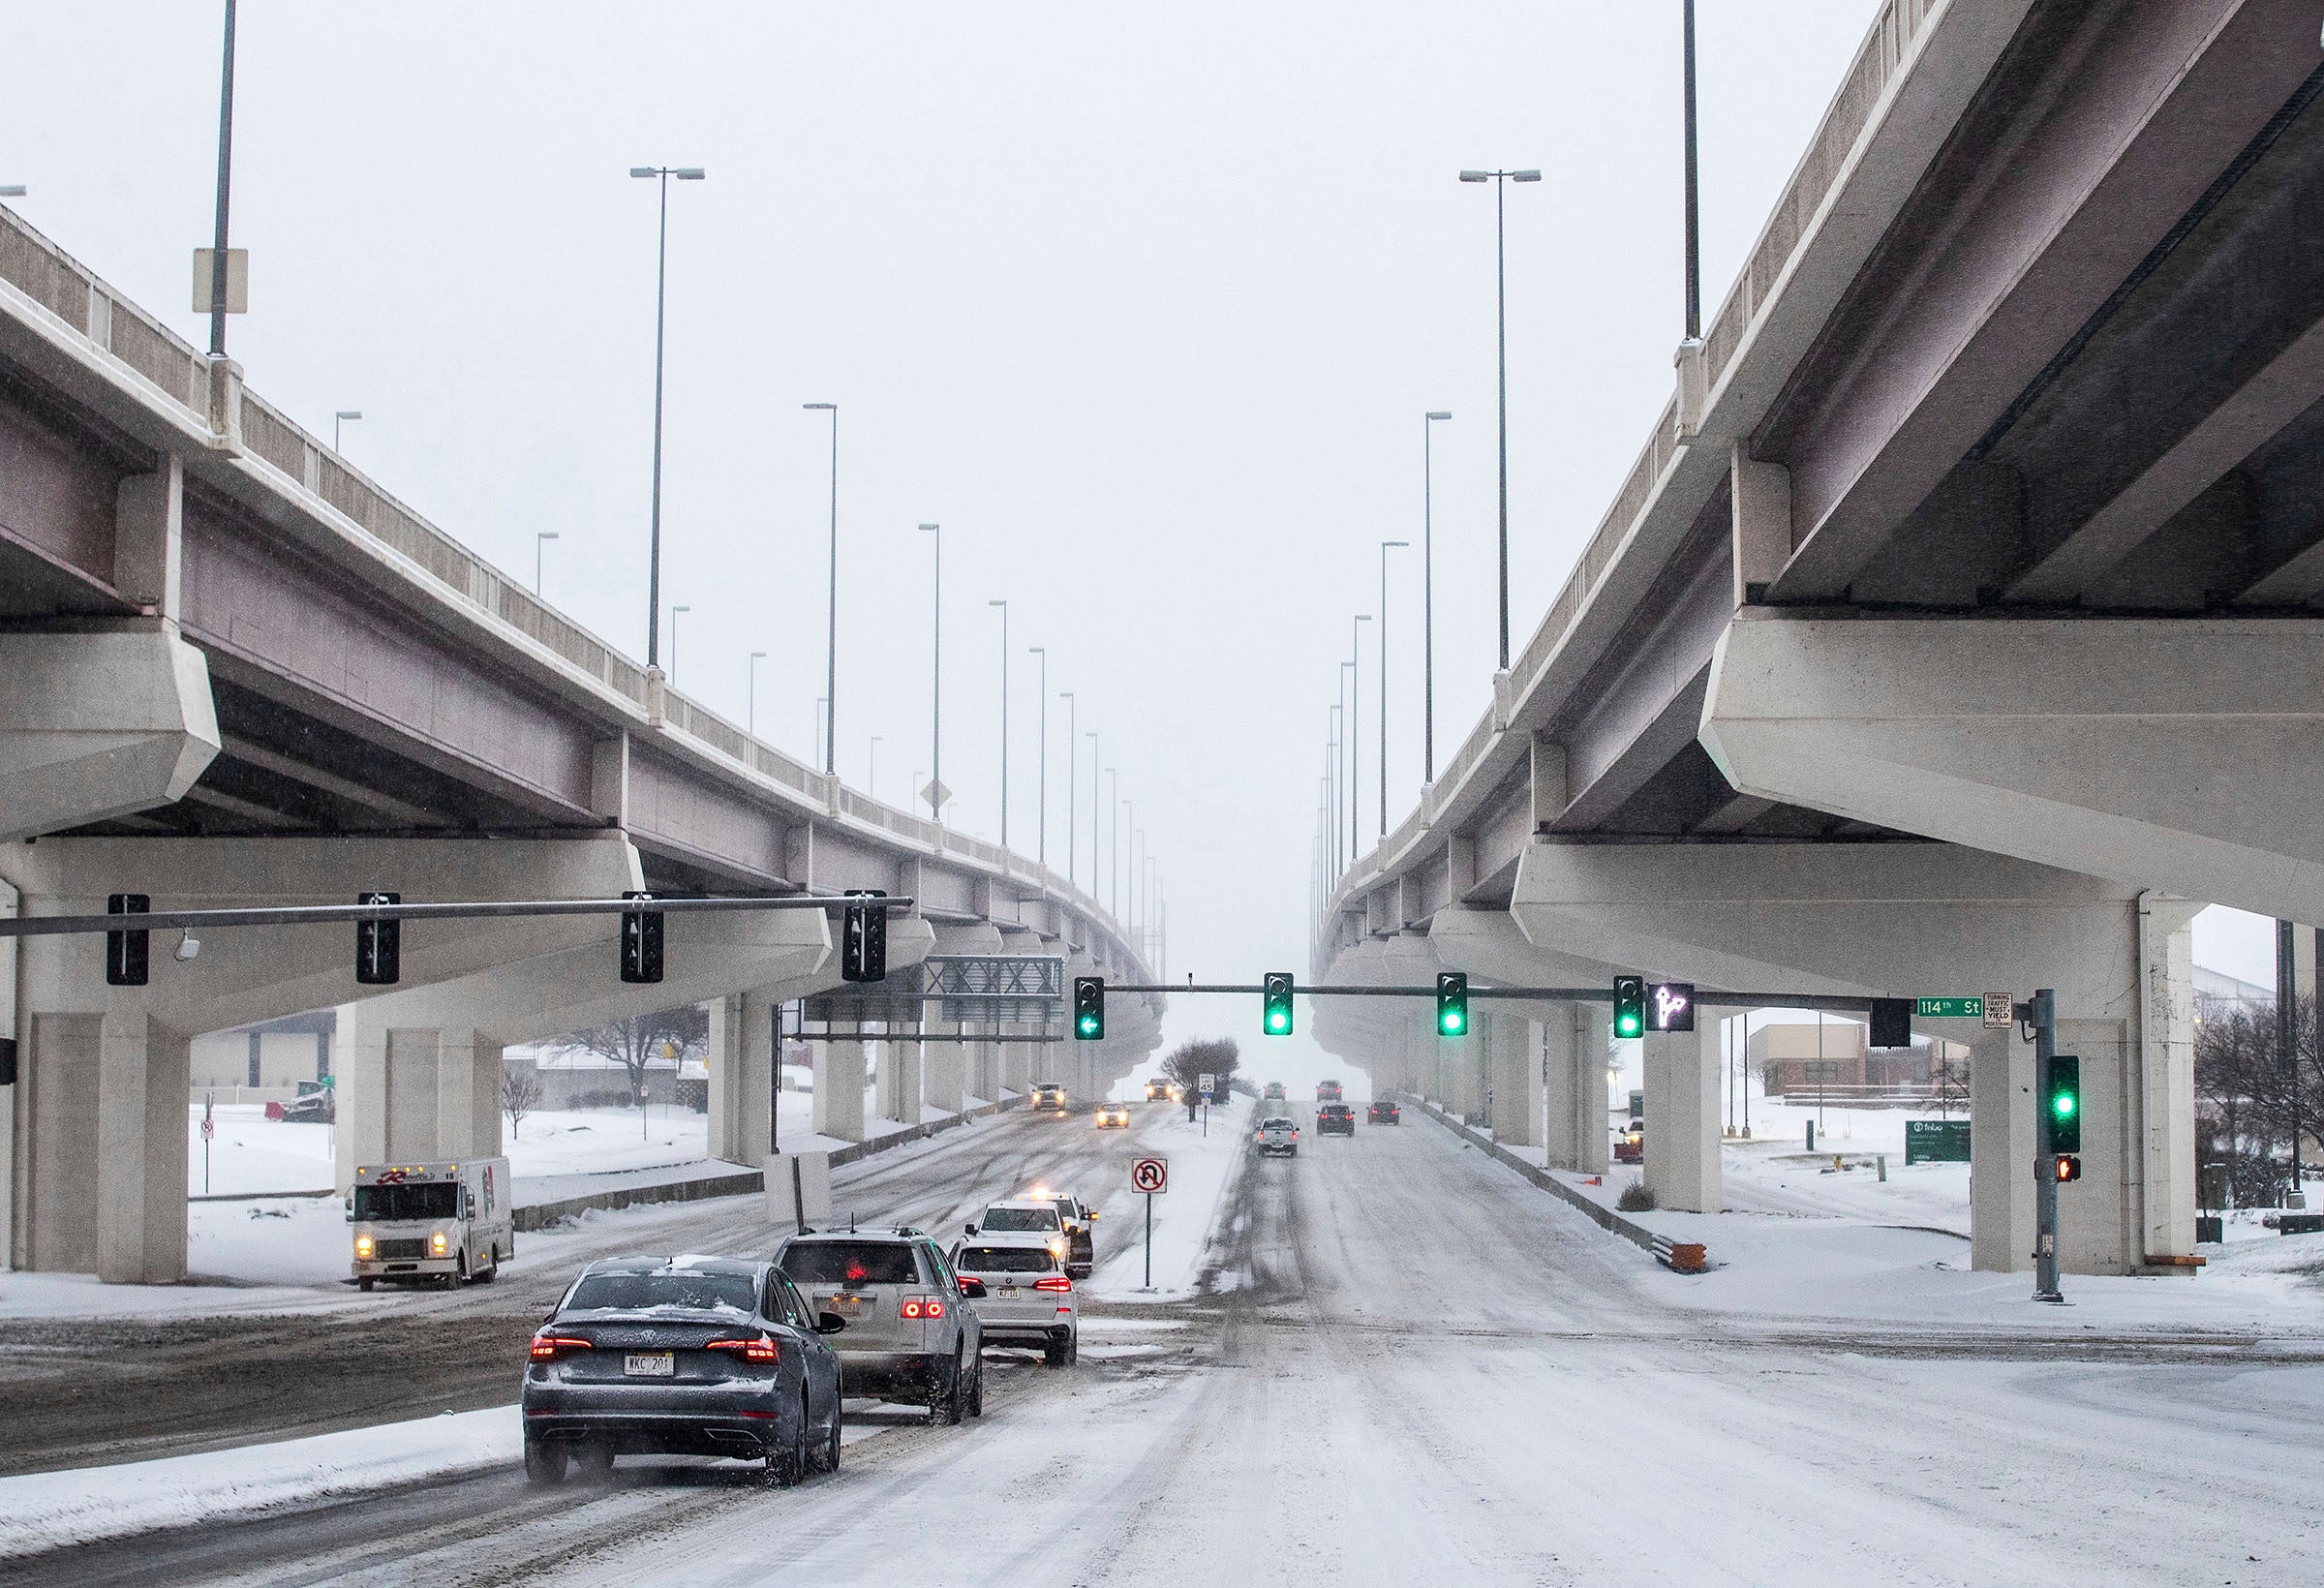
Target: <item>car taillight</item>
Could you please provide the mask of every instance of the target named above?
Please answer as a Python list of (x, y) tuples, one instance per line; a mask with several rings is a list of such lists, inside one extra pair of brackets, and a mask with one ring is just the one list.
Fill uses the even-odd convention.
[(764, 1335), (758, 1337), (719, 1339), (708, 1342), (703, 1349), (739, 1352), (747, 1361), (773, 1362), (780, 1360), (780, 1353), (779, 1341)]
[(1039, 1278), (1034, 1285), (1037, 1290), (1047, 1292), (1070, 1292), (1073, 1288), (1070, 1278), (1062, 1275), (1052, 1275)]
[(945, 1317), (945, 1303), (940, 1296), (905, 1297), (901, 1303), (900, 1316), (904, 1320), (937, 1320)]
[(594, 1349), (594, 1342), (583, 1338), (549, 1335), (535, 1335), (531, 1342), (530, 1353), (532, 1359), (538, 1361), (548, 1361), (569, 1352)]

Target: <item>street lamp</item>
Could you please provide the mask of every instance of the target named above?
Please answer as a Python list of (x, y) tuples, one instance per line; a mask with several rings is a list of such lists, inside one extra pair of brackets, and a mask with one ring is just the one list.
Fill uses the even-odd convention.
[[(630, 177), (657, 179), (659, 186), (659, 225), (657, 246), (657, 328), (652, 501), (650, 539), (648, 669), (657, 666), (657, 645), (663, 416), (664, 327), (665, 323), (667, 202), (668, 181), (673, 175), (683, 181), (702, 181), (706, 173), (702, 168), (634, 167), (629, 169)], [(220, 251), (224, 250), (223, 200), (222, 197)], [(213, 337), (222, 337), (222, 330), (216, 330)], [(213, 323), (222, 327), (222, 320)]]
[(989, 599), (989, 607), (999, 608), (1001, 615), (1000, 771), (1000, 846), (1008, 850), (1008, 682), (1009, 660), (1008, 632), (1008, 601), (1004, 598)]
[(672, 644), (671, 649), (671, 665), (668, 676), (671, 683), (676, 684), (676, 662), (678, 652), (678, 619), (680, 615), (690, 611), (690, 606), (680, 604), (672, 606), (671, 613)]
[(1431, 411), (1424, 412), (1423, 483), (1424, 720), (1423, 750), (1423, 786), (1433, 783), (1433, 620), (1432, 570), (1432, 439), (1434, 422), (1449, 421), (1452, 415), (1448, 411)]
[(543, 548), (546, 541), (560, 538), (560, 532), (536, 532), (536, 551), (535, 595), (538, 598), (542, 592), (542, 573)]
[(1037, 764), (1037, 862), (1046, 870), (1046, 705), (1048, 696), (1046, 688), (1046, 647), (1034, 646), (1028, 648), (1028, 654), (1040, 657)]
[(1493, 182), (1496, 196), (1497, 333), (1499, 386), (1499, 670), (1507, 671), (1510, 660), (1509, 605), (1508, 452), (1507, 440), (1505, 191), (1507, 181), (1539, 182), (1543, 174), (1537, 169), (1515, 170), (1462, 170), (1458, 179), (1464, 183)]
[[(747, 732), (755, 737), (755, 666), (757, 661), (766, 657), (767, 653), (763, 651), (753, 651), (749, 654), (748, 678)], [(675, 653), (675, 625), (673, 625), (673, 660)]]
[(1100, 869), (1098, 858), (1101, 826), (1098, 809), (1098, 788), (1102, 748), (1098, 732), (1092, 730), (1084, 735), (1092, 741), (1092, 883), (1090, 897), (1096, 899)]
[(1351, 867), (1360, 854), (1357, 781), (1360, 771), (1359, 720), (1361, 676), (1360, 661), (1361, 624), (1371, 620), (1370, 614), (1358, 614), (1353, 618), (1351, 657), (1346, 664), (1350, 671), (1348, 694), (1349, 708), (1344, 720), (1348, 745), (1348, 814), (1350, 838), (1349, 860)]
[(210, 289), (210, 357), (224, 358), (229, 260), (229, 191), (236, 12), (235, 0), (225, 0), (221, 101)]
[(940, 774), (940, 527), (933, 523), (923, 523), (918, 530), (932, 534), (933, 550), (932, 642), (932, 772), (927, 791), (933, 819), (940, 822), (943, 791)]
[(341, 448), (341, 425), (346, 421), (362, 419), (363, 415), (360, 411), (336, 411), (333, 415), (334, 421), (333, 452), (338, 453)]
[(1409, 542), (1391, 540), (1381, 542), (1381, 593), (1379, 644), (1380, 663), (1380, 733), (1377, 753), (1380, 772), (1380, 834), (1384, 839), (1386, 832), (1387, 798), (1388, 781), (1386, 756), (1387, 723), (1387, 679), (1388, 661), (1387, 626), (1388, 597), (1387, 575), (1387, 554), (1390, 549), (1409, 548)]
[(27, 193), (27, 188), (22, 184), (11, 184), (9, 185), (0, 185), (0, 198), (24, 198)]
[(1697, 138), (1695, 0), (1683, 0), (1683, 90), (1685, 280), (1685, 340), (1693, 342), (1700, 339), (1699, 225), (1697, 196)]
[(874, 735), (870, 738), (868, 749), (868, 763), (867, 791), (873, 800), (877, 800), (876, 779), (876, 750), (884, 736)]
[(1109, 820), (1109, 830), (1106, 842), (1107, 856), (1107, 872), (1110, 878), (1110, 894), (1109, 908), (1118, 914), (1118, 868), (1116, 851), (1118, 840), (1119, 812), (1117, 801), (1111, 796), (1117, 793), (1118, 781), (1115, 768), (1106, 768), (1102, 775), (1113, 781), (1108, 782), (1109, 796), (1107, 802)]
[(1074, 691), (1059, 691), (1059, 697), (1068, 703), (1068, 886), (1075, 885), (1077, 833), (1075, 829), (1075, 805), (1077, 797), (1078, 748), (1077, 719), (1078, 708)]
[(836, 669), (837, 450), (838, 405), (831, 403), (805, 403), (803, 410), (829, 412), (831, 415), (830, 515), (830, 535), (828, 559), (829, 582), (827, 624), (827, 700), (834, 702), (826, 718), (826, 776), (836, 775), (835, 746), (836, 740)]

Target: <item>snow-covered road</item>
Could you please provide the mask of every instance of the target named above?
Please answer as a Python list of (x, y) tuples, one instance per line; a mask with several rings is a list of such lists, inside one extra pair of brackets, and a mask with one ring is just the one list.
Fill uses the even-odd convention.
[(1765, 1315), (1730, 1319), (1671, 1304), (1672, 1282), (1636, 1253), (1431, 1123), (1304, 1144), (1298, 1158), (1252, 1163), (1238, 1184), (1213, 1260), (1230, 1288), (1135, 1314), (1094, 1306), (1090, 1339), (1110, 1345), (1065, 1372), (1014, 1363), (996, 1374), (986, 1419), (959, 1429), (870, 1418), (840, 1474), (776, 1492), (726, 1469), (623, 1470), (611, 1489), (528, 1493), (513, 1474), (466, 1478), (197, 1538), (166, 1537), (80, 1558), (71, 1580), (437, 1583), (2298, 1583), (2324, 1581), (2324, 1529), (2311, 1503), (2324, 1441), (2324, 1341), (2289, 1335), (2257, 1347), (2199, 1336), (2096, 1332), (2049, 1308), (2007, 1334), (1867, 1324), (1854, 1335)]

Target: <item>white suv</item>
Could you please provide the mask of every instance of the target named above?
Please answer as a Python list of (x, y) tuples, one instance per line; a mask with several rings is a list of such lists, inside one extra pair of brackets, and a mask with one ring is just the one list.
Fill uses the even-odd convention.
[(1009, 1200), (990, 1206), (979, 1220), (965, 1225), (965, 1236), (1025, 1236), (1035, 1237), (1063, 1265), (1071, 1254), (1070, 1237), (1058, 1206), (1053, 1199), (1028, 1197)]
[(982, 1281), (985, 1293), (971, 1303), (986, 1345), (1027, 1345), (1042, 1348), (1049, 1367), (1067, 1366), (1078, 1360), (1078, 1297), (1063, 1263), (1039, 1234), (990, 1233), (962, 1241), (953, 1251), (953, 1266), (963, 1279)]

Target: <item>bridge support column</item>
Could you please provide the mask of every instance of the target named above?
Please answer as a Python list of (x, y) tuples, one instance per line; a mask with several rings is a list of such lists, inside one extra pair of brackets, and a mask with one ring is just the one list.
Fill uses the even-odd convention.
[(1720, 1082), (1724, 1057), (1718, 1022), (1704, 1018), (1694, 1032), (1649, 1033), (1643, 1038), (1646, 1119), (1644, 1181), (1662, 1208), (1717, 1213), (1723, 1206), (1720, 1121)]
[(707, 1063), (709, 1093), (708, 1145), (712, 1157), (746, 1166), (763, 1163), (770, 1153), (771, 1112), (775, 1080), (775, 1021), (781, 1003), (768, 989), (728, 994), (711, 1000)]
[(910, 1125), (919, 1125), (924, 1085), (923, 1044), (910, 1039), (908, 1032), (892, 1030), (881, 1046), (877, 1093), (880, 1116)]
[(1492, 1083), (1491, 1120), (1495, 1142), (1511, 1145), (1541, 1145), (1543, 1095), (1541, 1043), (1535, 1021), (1506, 1009), (1492, 1015), (1488, 1036)]
[(1574, 1172), (1589, 1175), (1604, 1175), (1610, 1167), (1610, 1119), (1609, 1075), (1612, 1035), (1611, 1004), (1583, 1003), (1574, 1006), (1574, 1069), (1575, 1090), (1573, 1123), (1575, 1134)]
[(391, 1024), (358, 1003), (339, 1006), (334, 1043), (343, 1163), (412, 1162), (501, 1155), (502, 1145), (500, 1088), (503, 1047), (472, 1026), (408, 1026)]
[(148, 623), (106, 630), (69, 633), (0, 632), (0, 675), (10, 682), (0, 696), (0, 842), (145, 810), (177, 800), (196, 782), (221, 746), (204, 656), (169, 627)]
[(2034, 1266), (2035, 1196), (2033, 1169), (2035, 1151), (2034, 1067), (2033, 1048), (2015, 1041), (2013, 1032), (1992, 1032), (1973, 1044), (1970, 1068), (1972, 1255), (1974, 1269), (2004, 1272), (2030, 1270)]
[[(949, 1115), (957, 1115), (963, 1108), (963, 1079), (965, 1047), (957, 1041), (937, 1040), (923, 1045), (923, 1101), (926, 1107)], [(933, 1020), (924, 1022), (924, 1029), (932, 1036), (950, 1037), (959, 1031), (958, 1023)]]
[(868, 1069), (865, 1048), (861, 1041), (819, 1039), (814, 1043), (812, 1121), (815, 1132), (846, 1143), (862, 1142), (866, 1136), (865, 1096)]

